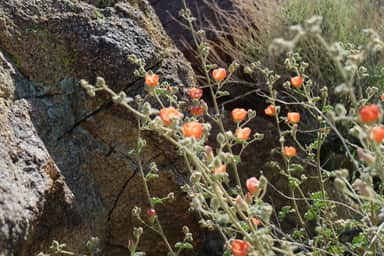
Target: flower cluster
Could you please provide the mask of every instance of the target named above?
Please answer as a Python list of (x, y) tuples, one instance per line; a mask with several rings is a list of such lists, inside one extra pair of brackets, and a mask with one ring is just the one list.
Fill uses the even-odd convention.
[[(113, 101), (134, 114), (138, 120), (138, 141), (134, 151), (150, 206), (143, 218), (140, 208), (136, 207), (131, 211), (142, 225), (148, 227), (161, 237), (171, 256), (178, 256), (184, 250), (193, 249), (193, 236), (187, 227), (183, 227), (184, 238), (172, 245), (166, 236), (160, 221), (162, 215), (156, 211), (157, 205), (172, 201), (175, 197), (172, 192), (163, 197), (151, 196), (149, 184), (159, 176), (156, 165), (147, 173), (142, 166), (141, 153), (146, 143), (140, 132), (144, 130), (155, 131), (177, 149), (178, 154), (185, 162), (185, 168), (190, 174), (189, 182), (180, 188), (190, 197), (190, 208), (199, 213), (201, 227), (218, 231), (224, 241), (225, 255), (243, 256), (260, 255), (294, 255), (295, 251), (300, 255), (357, 255), (365, 250), (369, 256), (380, 254), (384, 247), (383, 240), (384, 201), (383, 197), (384, 185), (384, 127), (382, 123), (382, 103), (374, 100), (384, 101), (384, 94), (377, 96), (378, 88), (370, 87), (356, 92), (355, 78), (364, 73), (363, 60), (373, 49), (382, 49), (384, 45), (375, 32), (367, 31), (369, 43), (356, 49), (347, 49), (338, 44), (330, 45), (321, 36), (321, 18), (315, 17), (307, 21), (304, 27), (298, 26), (292, 29), (298, 33), (292, 40), (277, 39), (270, 49), (288, 52), (284, 64), (292, 76), (286, 79), (258, 63), (252, 63), (244, 68), (244, 72), (251, 73), (260, 72), (269, 89), (254, 92), (265, 99), (264, 118), (275, 125), (276, 145), (270, 150), (273, 160), (268, 160), (268, 166), (286, 181), (285, 190), (270, 184), (264, 175), (247, 177), (239, 170), (244, 151), (254, 142), (263, 139), (263, 135), (251, 130), (258, 125), (253, 122), (257, 111), (240, 107), (234, 108), (229, 115), (220, 107), (218, 98), (230, 95), (224, 88), (240, 65), (232, 63), (227, 69), (208, 62), (210, 49), (201, 31), (195, 31), (190, 11), (186, 8), (181, 13), (195, 35), (199, 57), (205, 76), (205, 85), (188, 87), (182, 95), (176, 93), (178, 89), (166, 82), (155, 72), (145, 70), (143, 61), (131, 56), (130, 60), (139, 67), (135, 73), (142, 77), (149, 97), (153, 97), (159, 109), (154, 107), (141, 96), (129, 99), (124, 92), (114, 93), (100, 77), (94, 87), (84, 80), (80, 83), (91, 97), (98, 91), (105, 91), (111, 94)], [(319, 88), (306, 73), (308, 65), (293, 48), (303, 36), (314, 37), (328, 51), (340, 73), (340, 84), (335, 87), (335, 94), (348, 101), (335, 104), (329, 100), (327, 87)], [(268, 187), (276, 191), (287, 200), (287, 204), (278, 209), (263, 201)], [(128, 246), (132, 255), (142, 255), (136, 252), (143, 229), (139, 227), (134, 230), (134, 239), (130, 239)], [(289, 215), (293, 226), (287, 231), (281, 228)], [(355, 229), (357, 234), (345, 242), (343, 235), (352, 233)], [(335, 147), (343, 153), (340, 162), (335, 156)], [(224, 119), (232, 119), (232, 128), (226, 129)], [(209, 109), (203, 98), (208, 98), (212, 104)], [(211, 127), (217, 127), (217, 132), (213, 134)], [(271, 224), (271, 215), (276, 223)], [(338, 195), (328, 195), (337, 191)]]

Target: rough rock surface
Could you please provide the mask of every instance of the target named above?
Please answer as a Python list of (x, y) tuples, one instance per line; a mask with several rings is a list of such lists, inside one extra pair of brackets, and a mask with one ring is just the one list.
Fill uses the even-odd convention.
[[(267, 1), (259, 0), (186, 0), (186, 4), (191, 11), (196, 20), (195, 24), (197, 29), (204, 29), (207, 33), (208, 39), (215, 40), (216, 36), (216, 32), (223, 32), (227, 31), (226, 26), (236, 25), (234, 24), (224, 24), (222, 15), (239, 15), (250, 20), (255, 25), (254, 29), (263, 31), (269, 21), (269, 16), (276, 10), (277, 4), (282, 0), (271, 0)], [(187, 58), (193, 60), (193, 56), (189, 52), (194, 46), (192, 36), (188, 28), (185, 26), (186, 22), (179, 14), (180, 10), (184, 8), (182, 0), (149, 0), (169, 36), (176, 44), (179, 49), (185, 54)]]
[[(47, 248), (53, 239), (67, 243), (69, 249), (84, 253), (86, 240), (92, 236), (100, 237), (104, 246), (104, 255), (126, 255), (128, 239), (135, 224), (130, 212), (133, 205), (147, 206), (140, 179), (136, 175), (136, 163), (126, 153), (134, 146), (136, 139), (135, 119), (121, 109), (114, 107), (107, 96), (90, 99), (78, 85), (78, 80), (84, 78), (94, 82), (95, 76), (103, 76), (114, 90), (125, 90), (130, 96), (142, 92), (142, 81), (133, 76), (134, 66), (127, 61), (128, 55), (134, 54), (146, 61), (148, 67), (161, 74), (164, 79), (177, 86), (187, 85), (193, 81), (191, 69), (181, 54), (169, 42), (147, 1), (120, 2), (112, 7), (104, 1), (48, 0), (41, 1), (25, 0), (0, 1), (0, 49), (10, 56), (14, 69), (19, 70), (24, 77), (24, 82), (14, 83), (15, 99), (2, 90), (3, 97), (16, 106), (12, 108), (5, 108), (9, 122), (16, 120), (24, 126), (1, 126), (3, 131), (9, 133), (14, 129), (21, 128), (28, 136), (14, 132), (14, 137), (31, 146), (22, 149), (20, 153), (39, 161), (26, 171), (23, 165), (17, 168), (26, 173), (22, 180), (29, 180), (29, 175), (35, 177), (36, 195), (28, 198), (28, 202), (14, 202), (0, 196), (0, 219), (11, 215), (12, 207), (20, 208), (16, 216), (28, 224), (17, 225), (17, 217), (6, 220), (1, 227), (9, 250), (0, 246), (0, 255), (32, 255)], [(148, 136), (149, 144), (144, 154), (147, 165), (154, 159), (159, 165), (161, 178), (152, 188), (153, 195), (164, 196), (184, 182), (185, 175), (177, 164), (173, 150), (155, 138)], [(160, 217), (164, 215), (164, 226), (173, 244), (181, 236), (182, 225), (195, 225), (193, 217), (183, 215), (189, 205), (183, 194), (176, 191), (176, 202), (159, 212)], [(59, 213), (62, 208), (51, 190), (52, 182), (43, 171), (48, 162), (58, 166), (63, 177), (61, 197), (71, 210), (68, 214), (48, 215), (43, 212), (44, 205), (54, 213)], [(149, 233), (142, 249), (147, 251), (149, 255), (164, 255), (163, 248), (159, 245), (157, 236)], [(4, 167), (0, 175), (10, 175), (12, 168)], [(0, 165), (7, 165), (9, 156), (1, 156)], [(21, 181), (14, 189), (15, 193), (24, 189)], [(13, 148), (2, 141), (0, 147)], [(31, 208), (33, 215), (21, 209)], [(5, 81), (16, 81), (5, 76)], [(7, 243), (8, 239), (16, 242)]]
[[(77, 219), (72, 205), (73, 195), (67, 187), (61, 174), (40, 138), (31, 120), (30, 114), (31, 108), (30, 104), (24, 99), (14, 100), (14, 95), (16, 84), (21, 84), (26, 81), (20, 80), (21, 76), (16, 72), (0, 52), (0, 160), (0, 255), (29, 255), (31, 239), (37, 232), (36, 228), (41, 222), (48, 223), (48, 215), (52, 225), (57, 225), (62, 223), (61, 215), (71, 217), (73, 222)], [(51, 204), (55, 205), (54, 211)]]

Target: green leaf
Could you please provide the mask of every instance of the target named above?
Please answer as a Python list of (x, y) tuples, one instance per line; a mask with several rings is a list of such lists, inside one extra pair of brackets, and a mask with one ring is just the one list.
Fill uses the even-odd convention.
[(134, 149), (132, 149), (127, 152), (128, 156), (133, 156), (136, 152), (136, 150)]
[(323, 107), (323, 112), (327, 112), (332, 111), (334, 110), (333, 106), (329, 105), (327, 105)]
[(145, 139), (139, 138), (137, 142), (137, 151), (140, 152), (141, 152), (142, 148), (146, 146), (147, 143)]
[(280, 221), (283, 221), (286, 217), (286, 216), (292, 212), (294, 211), (292, 210), (291, 206), (285, 206), (283, 207), (282, 207), (278, 214), (278, 217)]
[(175, 244), (175, 248), (178, 249), (193, 249), (193, 245), (191, 243), (185, 242), (178, 242)]
[(301, 183), (302, 182), (298, 179), (294, 177), (290, 176), (288, 179), (288, 181), (289, 185), (293, 188), (297, 188)]
[(216, 96), (217, 94), (217, 98), (226, 96), (230, 96), (230, 92), (228, 91), (217, 91)]
[(232, 138), (234, 139), (235, 143), (240, 144), (246, 144), (249, 142), (246, 140), (239, 139), (236, 137)]
[(145, 177), (146, 180), (148, 181), (153, 180), (159, 178), (159, 175), (154, 173), (149, 172)]
[(237, 155), (233, 155), (233, 160), (235, 164), (237, 164), (241, 163), (241, 157)]
[(366, 247), (368, 245), (368, 241), (369, 241), (365, 234), (359, 234), (359, 235), (354, 237), (352, 241), (352, 248), (357, 249)]
[(302, 165), (298, 164), (290, 164), (289, 169), (289, 171), (293, 171), (300, 172), (304, 171), (304, 167)]
[(152, 197), (151, 200), (152, 203), (156, 205), (157, 204), (163, 204), (163, 199), (162, 199), (158, 197)]
[(232, 252), (231, 249), (229, 249), (225, 251), (223, 255), (224, 256), (232, 256)]
[(314, 220), (316, 218), (316, 214), (310, 209), (304, 214), (304, 217), (305, 219), (311, 221), (309, 220)]
[(293, 232), (292, 237), (296, 240), (302, 240), (300, 239), (304, 238), (304, 233), (305, 235), (304, 229), (301, 228), (300, 230), (297, 230)]

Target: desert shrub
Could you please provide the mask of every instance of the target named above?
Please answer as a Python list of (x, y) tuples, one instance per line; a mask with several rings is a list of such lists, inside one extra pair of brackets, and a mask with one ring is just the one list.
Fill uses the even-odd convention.
[[(80, 84), (91, 97), (101, 91), (111, 95), (113, 102), (133, 114), (137, 119), (137, 146), (129, 152), (136, 159), (150, 207), (144, 210), (136, 207), (131, 212), (143, 226), (134, 228), (133, 235), (127, 245), (132, 255), (145, 255), (139, 249), (143, 227), (147, 227), (159, 235), (172, 256), (181, 255), (187, 250), (193, 250), (193, 237), (188, 227), (183, 227), (184, 235), (175, 245), (167, 239), (156, 210), (159, 204), (166, 204), (171, 195), (166, 195), (162, 198), (152, 196), (150, 190), (151, 183), (156, 181), (158, 174), (155, 167), (146, 172), (142, 167), (142, 150), (147, 143), (140, 133), (149, 130), (156, 133), (177, 148), (179, 156), (185, 160), (185, 169), (189, 171), (191, 181), (180, 188), (189, 196), (191, 209), (199, 213), (201, 226), (218, 232), (224, 240), (224, 255), (244, 256), (269, 255), (383, 255), (384, 203), (383, 199), (384, 187), (384, 128), (382, 124), (382, 98), (380, 88), (363, 83), (360, 91), (356, 86), (356, 78), (370, 76), (364, 65), (371, 54), (379, 58), (378, 52), (384, 50), (384, 43), (374, 30), (365, 30), (365, 39), (359, 47), (351, 47), (345, 44), (334, 44), (325, 39), (322, 33), (322, 17), (316, 16), (304, 21), (303, 25), (291, 27), (292, 37), (273, 40), (269, 50), (279, 56), (285, 56), (279, 69), (290, 75), (287, 79), (260, 62), (249, 62), (244, 68), (244, 73), (262, 78), (267, 87), (254, 92), (264, 99), (267, 107), (262, 115), (274, 122), (279, 144), (276, 148), (264, 149), (273, 151), (279, 156), (278, 160), (271, 163), (281, 176), (285, 178), (288, 189), (287, 194), (272, 184), (262, 175), (241, 180), (239, 166), (248, 147), (263, 139), (263, 135), (252, 131), (248, 126), (254, 119), (257, 112), (239, 107), (232, 110), (231, 117), (237, 128), (232, 129), (224, 126), (224, 113), (218, 100), (229, 93), (226, 89), (239, 65), (235, 62), (225, 69), (209, 61), (211, 49), (202, 31), (196, 31), (190, 11), (186, 6), (181, 12), (193, 34), (206, 83), (186, 90), (189, 100), (184, 100), (178, 88), (162, 80), (158, 74), (144, 68), (146, 64), (135, 56), (129, 56), (129, 60), (137, 66), (136, 75), (143, 78), (146, 95), (139, 95), (134, 98), (129, 97), (123, 92), (114, 92), (100, 76), (93, 85), (83, 79)], [(332, 61), (335, 83), (316, 88), (316, 83), (311, 77), (310, 64), (304, 60), (297, 48), (307, 38), (316, 39), (314, 43), (320, 45)], [(351, 162), (350, 168), (337, 169), (323, 165), (323, 147), (331, 135), (337, 137), (345, 159)], [(286, 197), (286, 205), (280, 209), (274, 209), (264, 196), (269, 188)], [(296, 227), (288, 232), (281, 227), (289, 216), (296, 220)], [(213, 102), (210, 108), (202, 99), (203, 87)], [(310, 133), (309, 140), (304, 142), (299, 138), (301, 133)], [(311, 191), (305, 192), (302, 186), (311, 180)], [(217, 147), (209, 144), (208, 137), (216, 137)], [(272, 221), (272, 212), (277, 212), (278, 219)], [(213, 135), (212, 126), (218, 126), (218, 132)], [(330, 89), (337, 98), (330, 98)], [(60, 244), (56, 243), (56, 249), (61, 250)], [(307, 118), (312, 125), (306, 127)], [(302, 201), (306, 207), (298, 206)], [(150, 105), (150, 99), (157, 103)]]

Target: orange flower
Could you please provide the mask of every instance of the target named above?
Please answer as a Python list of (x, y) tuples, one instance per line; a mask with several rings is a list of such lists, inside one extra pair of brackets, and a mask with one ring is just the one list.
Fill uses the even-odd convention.
[(216, 174), (223, 174), (227, 172), (226, 169), (226, 165), (223, 164), (219, 166), (213, 170), (213, 173)]
[(370, 138), (378, 143), (381, 143), (383, 141), (384, 137), (384, 127), (382, 126), (376, 126), (373, 128), (372, 129), (370, 133)]
[(194, 121), (190, 121), (192, 122), (188, 122), (183, 125), (183, 135), (186, 137), (192, 137), (198, 140), (202, 137), (204, 129), (203, 130), (203, 126), (201, 123)]
[(287, 157), (291, 158), (296, 156), (296, 148), (292, 146), (285, 146), (283, 149), (283, 154)]
[(222, 81), (226, 78), (227, 74), (227, 73), (226, 69), (222, 68), (216, 68), (218, 69), (214, 69), (212, 72), (213, 79), (216, 81)]
[(204, 109), (200, 106), (191, 106), (190, 109), (191, 114), (194, 116), (202, 116), (204, 113)]
[(173, 107), (169, 107), (167, 108), (163, 108), (161, 109), (159, 114), (164, 124), (164, 125), (168, 126), (171, 125), (172, 118), (173, 119), (179, 119), (183, 116), (182, 115), (178, 110)]
[(202, 97), (203, 93), (202, 89), (198, 88), (194, 88), (196, 87), (188, 89), (188, 95), (193, 99), (200, 99)]
[(381, 96), (381, 99), (384, 103), (384, 91)]
[(248, 140), (251, 132), (251, 129), (247, 127), (243, 128), (237, 128), (235, 134), (236, 137), (241, 140)]
[(295, 124), (299, 122), (300, 120), (300, 113), (296, 112), (288, 112), (287, 117), (289, 123)]
[(294, 76), (296, 77), (292, 77), (290, 80), (292, 86), (296, 88), (300, 88), (302, 85), (304, 81), (304, 79), (300, 76)]
[(241, 122), (245, 120), (247, 116), (248, 112), (248, 111), (242, 108), (236, 108), (232, 110), (232, 118), (234, 122)]
[(156, 87), (159, 83), (159, 77), (160, 79), (159, 75), (151, 73), (146, 73), (145, 78), (145, 84), (146, 84), (151, 87)]
[(276, 112), (276, 110), (275, 106), (271, 104), (271, 105), (268, 106), (264, 111), (266, 115), (270, 116), (274, 116)]
[(248, 242), (243, 240), (236, 239), (232, 241), (232, 252), (233, 256), (247, 256), (248, 254), (248, 246), (249, 248)]
[(256, 194), (259, 190), (260, 181), (255, 177), (250, 177), (252, 178), (247, 179), (246, 184), (246, 186), (248, 190), (251, 194)]
[(379, 107), (375, 104), (370, 104), (372, 105), (367, 105), (362, 107), (359, 112), (359, 115), (361, 122), (366, 123), (376, 122), (379, 118), (381, 113)]

